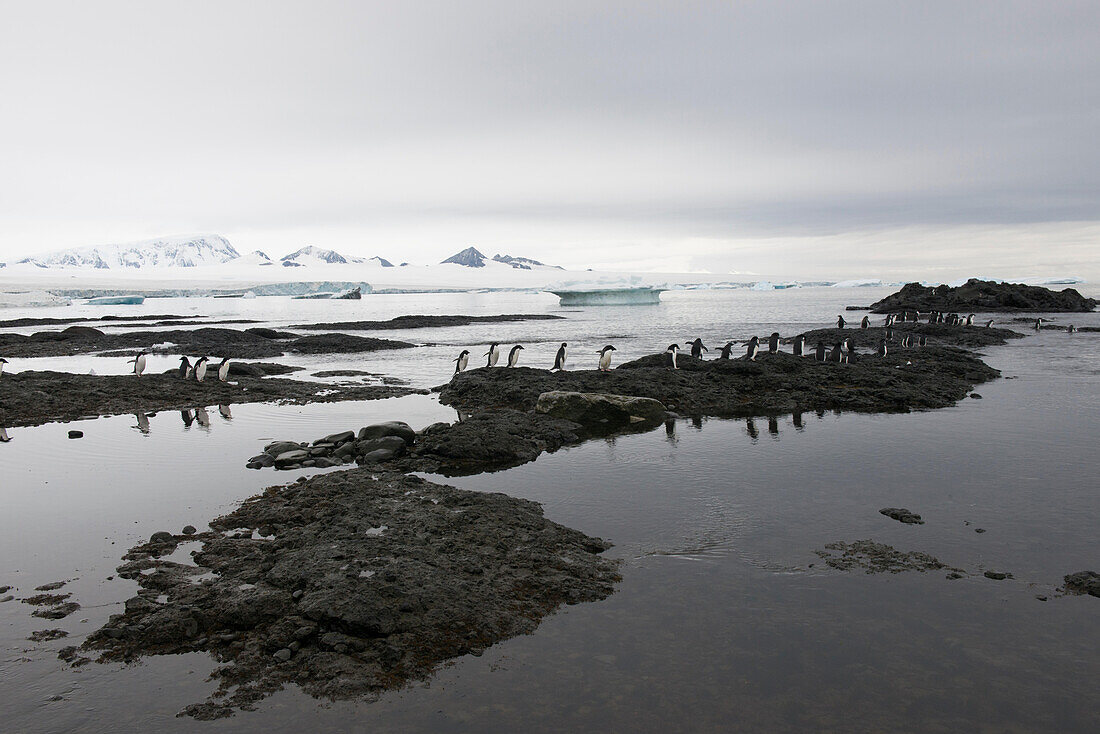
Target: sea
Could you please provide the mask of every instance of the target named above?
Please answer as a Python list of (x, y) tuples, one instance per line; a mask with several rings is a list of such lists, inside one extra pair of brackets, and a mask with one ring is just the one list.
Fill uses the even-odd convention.
[[(624, 579), (605, 601), (563, 607), (534, 631), (441, 667), (431, 678), (371, 700), (319, 701), (291, 687), (230, 718), (204, 723), (175, 714), (213, 692), (211, 657), (198, 653), (69, 669), (55, 656), (102, 625), (138, 587), (114, 574), (124, 552), (156, 531), (200, 527), (264, 488), (315, 470), (286, 474), (245, 469), (245, 461), (274, 439), (305, 440), (383, 420), (404, 420), (416, 428), (459, 417), (433, 395), (301, 406), (258, 404), (204, 406), (208, 420), (187, 422), (178, 410), (6, 429), (12, 441), (0, 445), (0, 583), (14, 599), (0, 604), (0, 730), (8, 732), (807, 732), (1095, 732), (1100, 710), (1100, 599), (1061, 593), (1064, 575), (1100, 567), (1100, 332), (1042, 331), (997, 313), (991, 317), (1027, 336), (981, 353), (1004, 377), (975, 388), (980, 396), (938, 411), (883, 415), (826, 412), (745, 420), (681, 419), (649, 432), (589, 441), (508, 470), (460, 478), (425, 477), (475, 491), (502, 492), (540, 502), (548, 519), (611, 541)], [(594, 369), (599, 347), (614, 344), (616, 364), (701, 337), (710, 348), (779, 330), (785, 337), (863, 315), (844, 307), (870, 304), (892, 288), (802, 288), (772, 291), (708, 290), (667, 292), (659, 305), (563, 307), (550, 294), (529, 292), (369, 295), (358, 301), (187, 298), (149, 299), (142, 305), (3, 309), (0, 318), (174, 314), (282, 328), (304, 323), (386, 319), (404, 314), (554, 314), (563, 319), (355, 333), (409, 341), (418, 347), (356, 355), (296, 355), (268, 360), (302, 367), (299, 379), (378, 381), (388, 375), (425, 389), (447, 382), (459, 351), (469, 349), (476, 367), (491, 342), (525, 345), (521, 365), (550, 367), (560, 342), (570, 344), (569, 369)], [(964, 573), (950, 580), (947, 571), (875, 573), (830, 568), (817, 553), (830, 544), (862, 539), (929, 554)], [(6, 372), (41, 369), (116, 375), (129, 371), (124, 358), (11, 359)], [(82, 608), (60, 621), (39, 620), (20, 599), (57, 580)], [(1100, 327), (1100, 313), (1048, 315), (1052, 324)], [(878, 511), (899, 506), (922, 515), (924, 525), (901, 525)], [(64, 629), (65, 639), (32, 643), (33, 630)], [(149, 358), (149, 372), (175, 367), (178, 355)], [(313, 372), (355, 369), (371, 375), (317, 379)]]

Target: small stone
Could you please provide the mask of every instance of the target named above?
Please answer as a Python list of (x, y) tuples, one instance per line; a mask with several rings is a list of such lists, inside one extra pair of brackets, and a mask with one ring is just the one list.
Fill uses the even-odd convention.
[(304, 594), (303, 590), (298, 589), (300, 590), (295, 590), (292, 594), (292, 599), (297, 600), (301, 599)]
[(1036, 595), (1036, 599), (1040, 601), (1045, 602), (1048, 600), (1048, 597), (1044, 595)]
[(985, 571), (983, 575), (987, 578), (994, 580), (1003, 580), (1007, 578), (1008, 574), (1003, 572)]
[(14, 598), (15, 597), (9, 594), (2, 597), (0, 597), (0, 603), (11, 602)]
[(183, 526), (181, 533), (184, 535), (191, 535), (196, 534), (197, 530), (194, 526), (190, 525)]
[(68, 439), (78, 439), (84, 436), (83, 432), (79, 430), (68, 430)]
[(963, 575), (957, 572), (952, 572), (947, 574), (946, 578), (950, 580), (954, 580), (958, 579), (963, 578)]
[(975, 532), (981, 534), (981, 533), (985, 533), (987, 531), (983, 528), (975, 528)]
[(166, 531), (158, 531), (151, 535), (149, 543), (160, 543), (171, 542), (174, 537), (172, 534)]
[(291, 659), (293, 653), (290, 649), (286, 648), (282, 648), (274, 653), (273, 657), (281, 661), (285, 662)]
[(984, 397), (980, 394), (976, 393), (972, 393), (968, 396), (973, 399), (981, 399)]
[(314, 441), (314, 445), (327, 444), (333, 445), (343, 443), (349, 441), (354, 440), (356, 436), (355, 432), (349, 430), (329, 435)]
[(906, 524), (924, 524), (924, 522), (919, 514), (914, 513), (907, 509), (903, 508), (884, 508), (879, 510), (881, 514)]

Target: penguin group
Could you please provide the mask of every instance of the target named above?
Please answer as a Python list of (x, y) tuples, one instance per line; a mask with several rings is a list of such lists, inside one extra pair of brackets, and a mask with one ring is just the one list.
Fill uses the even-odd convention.
[[(198, 382), (204, 382), (210, 365), (209, 358), (205, 356), (200, 357), (192, 364), (187, 356), (181, 356), (179, 366), (175, 371), (179, 378), (185, 380), (193, 379)], [(146, 369), (148, 353), (143, 351), (138, 354), (134, 359), (128, 360), (127, 364), (133, 364), (133, 374), (139, 378)], [(220, 382), (227, 382), (231, 365), (230, 360), (227, 356), (215, 365), (215, 372)]]

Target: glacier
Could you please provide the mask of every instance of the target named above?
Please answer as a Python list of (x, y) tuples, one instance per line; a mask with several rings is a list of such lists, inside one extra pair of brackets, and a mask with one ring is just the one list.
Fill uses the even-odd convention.
[(45, 269), (64, 267), (89, 268), (98, 270), (173, 267), (186, 268), (222, 264), (241, 257), (228, 240), (220, 235), (205, 234), (167, 237), (122, 244), (95, 246), (62, 250), (19, 260), (16, 264), (26, 264)]

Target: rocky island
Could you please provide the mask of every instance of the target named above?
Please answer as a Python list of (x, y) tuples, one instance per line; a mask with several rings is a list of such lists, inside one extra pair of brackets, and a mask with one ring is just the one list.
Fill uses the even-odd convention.
[(1098, 304), (1095, 299), (1084, 297), (1072, 287), (1057, 292), (1044, 287), (979, 280), (972, 278), (961, 286), (953, 287), (947, 285), (923, 286), (918, 283), (909, 283), (899, 291), (871, 305), (870, 310), (875, 313), (888, 313), (904, 311), (978, 313), (1001, 312), (1086, 312), (1094, 310)]

